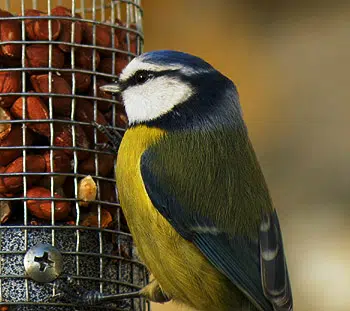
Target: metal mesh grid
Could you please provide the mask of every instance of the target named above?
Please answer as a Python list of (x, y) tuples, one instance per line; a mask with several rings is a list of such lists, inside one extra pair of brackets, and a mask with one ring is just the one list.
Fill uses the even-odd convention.
[[(9, 0), (4, 0), (1, 8), (13, 13), (14, 17), (0, 17), (0, 25), (3, 21), (18, 20), (21, 26), (21, 39), (10, 43), (21, 46), (21, 55), (18, 64), (8, 66), (4, 60), (0, 72), (21, 72), (21, 90), (17, 92), (0, 93), (3, 99), (10, 95), (25, 98), (22, 102), (22, 119), (0, 120), (0, 124), (11, 124), (13, 130), (18, 123), (21, 127), (22, 137), (20, 142), (5, 146), (0, 145), (0, 155), (9, 150), (20, 150), (23, 158), (22, 172), (7, 173), (1, 170), (0, 179), (11, 176), (21, 176), (23, 184), (20, 191), (10, 196), (0, 196), (0, 201), (11, 202), (12, 216), (6, 223), (0, 225), (0, 306), (6, 305), (11, 310), (68, 310), (86, 308), (68, 300), (54, 300), (61, 288), (47, 284), (40, 284), (30, 280), (24, 273), (23, 256), (31, 246), (40, 243), (48, 243), (58, 248), (64, 257), (64, 267), (63, 276), (73, 277), (76, 285), (90, 290), (94, 289), (106, 294), (129, 292), (142, 287), (147, 283), (148, 277), (143, 265), (138, 262), (118, 203), (113, 170), (107, 174), (101, 174), (100, 167), (114, 158), (101, 158), (105, 155), (116, 156), (101, 146), (98, 130), (94, 126), (87, 136), (90, 141), (89, 146), (80, 146), (79, 141), (79, 127), (85, 129), (92, 124), (87, 121), (77, 120), (77, 105), (79, 100), (87, 100), (93, 104), (93, 121), (99, 123), (99, 110), (102, 105), (111, 106), (106, 113), (110, 115), (110, 124), (123, 135), (124, 129), (118, 126), (118, 105), (115, 98), (104, 98), (98, 91), (99, 79), (110, 80), (116, 78), (116, 63), (123, 57), (129, 60), (142, 51), (143, 38), (142, 33), (142, 11), (139, 0), (99, 0), (73, 0), (68, 2), (48, 0), (44, 3), (35, 0), (29, 1), (21, 0), (19, 5)], [(97, 218), (96, 226), (85, 226), (81, 224), (87, 209), (78, 205), (78, 183), (81, 178), (89, 175), (80, 171), (82, 151), (92, 158), (94, 170), (91, 174), (97, 186), (96, 200), (92, 201), (89, 206), (93, 205)], [(28, 198), (27, 193), (32, 186), (30, 179), (33, 175), (49, 181), (51, 212), (50, 220), (39, 220), (33, 217), (28, 208), (28, 200), (47, 201), (48, 197)], [(31, 83), (27, 76), (44, 73), (48, 74), (48, 90), (40, 94), (47, 105), (49, 116), (44, 120), (29, 118), (27, 107), (28, 97), (33, 96)], [(41, 44), (49, 46), (48, 67), (32, 68), (26, 61), (26, 49), (32, 44)], [(25, 23), (29, 20), (48, 20), (48, 40), (28, 40)], [(40, 154), (49, 150), (50, 171), (42, 172), (33, 172), (27, 169), (30, 164), (26, 159), (33, 154)], [(135, 299), (107, 306), (94, 307), (90, 309), (133, 310), (147, 310), (150, 306), (142, 299)], [(57, 20), (72, 21), (70, 42), (53, 39), (53, 24)], [(72, 168), (69, 172), (55, 172), (54, 155), (56, 151), (70, 152)], [(53, 49), (61, 44), (69, 46), (69, 50), (65, 55), (65, 60), (69, 59), (71, 66), (63, 68), (54, 68)], [(71, 94), (61, 94), (54, 89), (52, 77), (71, 73)], [(92, 29), (92, 44), (76, 43), (75, 32), (78, 23), (88, 23)], [(55, 142), (56, 125), (67, 124), (70, 128), (71, 146), (58, 146)], [(60, 221), (55, 218), (57, 201), (70, 202), (72, 209), (71, 218)], [(31, 124), (49, 124), (49, 134), (47, 138), (32, 142)], [(77, 65), (77, 51), (83, 48), (92, 50), (92, 67), (87, 69)], [(66, 195), (63, 199), (55, 197), (55, 193), (60, 190), (55, 183), (63, 176), (70, 181), (71, 196)], [(111, 37), (111, 47), (98, 45), (97, 29), (101, 25), (109, 28)], [(78, 74), (86, 74), (91, 76), (91, 88), (88, 93), (77, 91), (77, 82), (76, 78)], [(112, 60), (110, 73), (103, 72), (96, 66), (99, 53), (108, 53)], [(69, 113), (63, 117), (57, 115), (54, 100), (65, 98), (71, 102)], [(51, 9), (63, 4), (74, 12), (71, 16), (51, 16)], [(110, 211), (113, 218), (113, 225), (106, 228), (102, 227), (103, 213), (105, 209)], [(118, 31), (125, 31), (125, 45), (115, 45), (114, 37)], [(48, 16), (25, 16), (26, 9), (39, 9), (46, 12)], [(111, 187), (114, 193), (109, 197), (103, 197), (103, 191)], [(117, 19), (124, 22), (122, 26), (111, 22)], [(10, 42), (0, 41), (0, 48)]]

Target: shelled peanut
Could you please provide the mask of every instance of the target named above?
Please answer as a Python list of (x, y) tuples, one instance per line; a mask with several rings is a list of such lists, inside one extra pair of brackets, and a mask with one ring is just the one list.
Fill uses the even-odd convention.
[[(107, 137), (93, 127), (92, 121), (104, 125), (112, 125), (113, 119), (116, 127), (123, 128), (128, 124), (125, 112), (120, 103), (113, 107), (110, 95), (99, 90), (100, 86), (110, 82), (128, 63), (127, 43), (129, 42), (130, 52), (136, 54), (137, 38), (134, 32), (123, 29), (112, 30), (110, 25), (85, 23), (77, 13), (72, 20), (59, 18), (51, 20), (51, 33), (49, 29), (50, 20), (44, 18), (48, 13), (32, 9), (25, 11), (25, 16), (34, 18), (24, 19), (25, 38), (31, 42), (26, 44), (25, 51), (24, 66), (28, 69), (22, 70), (22, 45), (10, 42), (22, 40), (21, 20), (0, 20), (0, 42), (7, 42), (0, 46), (0, 122), (0, 223), (11, 221), (11, 205), (6, 198), (27, 196), (27, 206), (32, 217), (47, 221), (52, 217), (52, 198), (55, 198), (54, 211), (56, 221), (71, 221), (75, 208), (74, 199), (78, 200), (82, 210), (82, 223), (88, 226), (97, 226), (95, 200), (115, 203), (116, 199), (114, 183), (103, 180), (97, 181), (99, 177), (114, 178), (114, 167), (115, 155), (103, 153), (102, 146), (108, 142)], [(99, 225), (103, 227), (110, 226), (114, 218), (114, 210), (102, 203)], [(51, 10), (51, 16), (73, 17), (70, 9), (60, 6)], [(22, 72), (25, 72), (26, 96), (10, 95), (22, 92)], [(91, 175), (88, 179), (78, 178), (74, 180), (73, 173)], [(11, 13), (0, 9), (0, 17), (13, 17)], [(48, 149), (51, 141), (56, 148), (52, 152)], [(120, 20), (116, 20), (115, 25), (126, 27)], [(22, 146), (31, 147), (23, 154)], [(53, 181), (54, 193), (51, 197), (51, 185)], [(112, 49), (119, 49), (127, 53), (116, 52)], [(136, 29), (136, 25), (130, 25), (130, 29)], [(26, 120), (24, 124), (15, 120)], [(40, 44), (36, 41), (48, 41)], [(24, 183), (27, 189), (24, 194)], [(50, 93), (59, 96), (49, 96)], [(94, 150), (99, 150), (96, 156)], [(74, 166), (74, 160), (79, 162)], [(79, 193), (77, 199), (74, 193)], [(74, 95), (81, 95), (74, 99)]]

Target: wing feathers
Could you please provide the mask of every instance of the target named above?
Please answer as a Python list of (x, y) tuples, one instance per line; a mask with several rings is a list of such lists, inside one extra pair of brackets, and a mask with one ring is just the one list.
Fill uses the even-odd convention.
[(263, 289), (266, 297), (270, 300), (274, 307), (274, 310), (279, 311), (289, 311), (293, 310), (293, 304), (292, 295), (288, 273), (283, 247), (282, 237), (276, 210), (272, 215), (265, 215), (260, 228), (260, 249), (261, 273)]
[[(173, 181), (178, 179), (177, 172), (171, 172), (177, 176), (167, 175), (167, 166), (163, 163), (163, 159), (154, 149), (148, 149), (141, 157), (141, 172), (146, 190), (154, 206), (169, 222), (180, 235), (185, 239), (192, 242), (214, 266), (226, 276), (236, 287), (240, 289), (259, 310), (266, 311), (292, 311), (292, 298), (287, 269), (283, 249), (281, 234), (276, 213), (269, 214), (263, 221), (260, 231), (260, 246), (257, 237), (255, 241), (243, 235), (230, 233), (225, 230), (224, 226), (220, 226), (213, 218), (203, 214), (199, 208), (195, 208), (187, 203), (191, 199), (183, 200), (184, 196), (193, 194), (188, 189), (179, 187), (175, 192)], [(255, 229), (259, 234), (259, 227)], [(201, 202), (192, 202), (197, 205)], [(190, 172), (192, 167), (187, 167)]]
[(195, 235), (192, 242), (196, 245), (214, 266), (220, 271), (248, 297), (250, 298), (251, 302), (257, 306), (261, 310), (267, 311), (272, 310), (271, 305), (264, 295), (261, 285), (259, 267), (259, 262), (256, 255), (259, 252), (257, 244), (250, 242), (245, 239), (237, 237), (229, 237), (225, 234), (216, 235), (208, 234), (202, 234), (198, 235)]

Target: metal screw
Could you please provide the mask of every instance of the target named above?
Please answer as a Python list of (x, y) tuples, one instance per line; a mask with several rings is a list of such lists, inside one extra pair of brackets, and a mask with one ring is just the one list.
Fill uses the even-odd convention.
[(63, 267), (63, 258), (60, 252), (56, 248), (49, 244), (38, 244), (28, 250), (24, 258), (24, 262), (25, 270), (28, 276), (32, 279), (38, 282), (50, 282), (54, 280), (61, 274)]

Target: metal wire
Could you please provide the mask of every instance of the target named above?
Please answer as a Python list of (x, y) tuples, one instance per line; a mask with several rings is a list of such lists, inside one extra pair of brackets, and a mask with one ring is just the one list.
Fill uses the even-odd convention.
[[(8, 43), (21, 46), (21, 57), (17, 67), (2, 65), (0, 72), (21, 72), (21, 88), (20, 92), (0, 93), (1, 97), (11, 96), (22, 97), (22, 119), (0, 120), (0, 124), (20, 125), (22, 132), (22, 144), (0, 147), (0, 152), (18, 150), (22, 152), (23, 162), (22, 172), (0, 172), (0, 179), (7, 177), (21, 177), (23, 181), (21, 193), (16, 193), (11, 197), (0, 197), (0, 201), (8, 201), (16, 207), (13, 211), (14, 217), (0, 226), (0, 306), (7, 305), (10, 310), (36, 310), (40, 307), (46, 310), (76, 310), (80, 309), (97, 310), (150, 310), (150, 304), (143, 299), (132, 299), (125, 302), (90, 308), (68, 301), (49, 301), (59, 294), (59, 288), (53, 286), (48, 289), (43, 285), (37, 284), (24, 274), (23, 258), (30, 247), (38, 243), (48, 242), (59, 249), (65, 260), (64, 277), (69, 276), (74, 280), (77, 286), (89, 290), (97, 290), (103, 294), (112, 294), (138, 290), (148, 283), (148, 274), (144, 267), (138, 260), (132, 247), (132, 238), (123, 223), (123, 216), (117, 199), (118, 195), (113, 174), (105, 176), (100, 175), (101, 155), (116, 155), (107, 149), (99, 148), (99, 131), (94, 125), (90, 147), (80, 146), (77, 140), (77, 128), (91, 126), (97, 122), (100, 104), (111, 105), (110, 111), (111, 115), (110, 126), (122, 134), (125, 130), (117, 125), (116, 115), (117, 111), (116, 102), (117, 98), (101, 98), (98, 91), (98, 79), (111, 80), (116, 79), (116, 64), (122, 56), (130, 60), (142, 52), (143, 42), (141, 0), (71, 0), (72, 16), (51, 16), (52, 8), (63, 4), (61, 0), (46, 0), (46, 9), (41, 8), (42, 1), (32, 0), (30, 6), (28, 0), (21, 0), (19, 6), (9, 0), (4, 0), (3, 8), (15, 15), (11, 17), (0, 17), (0, 22), (19, 20), (21, 27), (21, 40), (0, 43), (0, 49)], [(90, 204), (96, 206), (97, 226), (87, 227), (82, 225), (82, 220), (87, 211), (78, 204), (78, 181), (88, 175), (81, 172), (79, 155), (83, 151), (94, 157), (94, 171), (91, 175), (97, 185), (97, 196)], [(27, 79), (28, 74), (49, 74), (48, 92), (34, 95), (47, 98), (48, 120), (30, 119), (26, 108), (29, 96), (33, 96)], [(26, 63), (26, 48), (34, 43), (48, 46), (48, 67), (32, 68)], [(38, 21), (43, 20), (48, 21), (48, 41), (35, 41), (26, 39), (26, 24), (27, 20)], [(30, 153), (40, 154), (49, 150), (50, 172), (29, 172), (27, 158)], [(34, 220), (27, 206), (30, 200), (51, 202), (51, 217), (49, 221)], [(26, 196), (31, 186), (29, 179), (34, 176), (48, 178), (50, 195), (48, 198)], [(71, 74), (71, 94), (59, 94), (53, 93), (52, 75)], [(56, 151), (72, 152), (72, 171), (63, 173), (55, 171), (54, 155)], [(50, 134), (46, 143), (29, 144), (30, 127), (39, 124), (48, 124)], [(58, 20), (71, 23), (71, 34), (69, 42), (53, 40), (53, 23)], [(55, 198), (57, 176), (73, 179), (73, 197)], [(57, 125), (71, 126), (72, 145), (65, 147), (55, 146), (55, 130)], [(57, 202), (69, 202), (73, 209), (74, 224), (67, 224), (66, 220), (58, 222), (55, 218)], [(77, 100), (86, 100), (93, 104), (93, 123), (77, 120)], [(53, 50), (62, 45), (69, 47), (70, 51), (64, 54), (70, 59), (70, 68), (54, 68)], [(92, 28), (92, 44), (77, 42), (75, 38), (77, 23), (88, 23)], [(81, 49), (88, 49), (92, 51), (92, 68), (82, 68), (76, 65), (76, 52)], [(71, 110), (68, 118), (60, 118), (55, 113), (54, 101), (63, 98), (71, 101)], [(96, 62), (98, 53), (108, 53), (112, 59), (112, 69), (110, 73), (99, 71)], [(111, 47), (97, 45), (97, 27), (109, 27), (111, 35)], [(91, 76), (91, 92), (83, 94), (77, 90), (77, 74), (86, 74)], [(104, 228), (102, 224), (103, 218), (102, 212), (107, 208), (114, 208), (113, 227)], [(116, 201), (112, 202), (102, 196), (103, 185), (113, 185)], [(121, 31), (126, 32), (126, 45), (115, 46), (114, 36)], [(41, 9), (49, 14), (46, 16), (25, 16), (26, 9)], [(136, 51), (131, 46), (131, 37), (136, 37)], [(117, 19), (123, 21), (125, 25), (114, 23)]]

